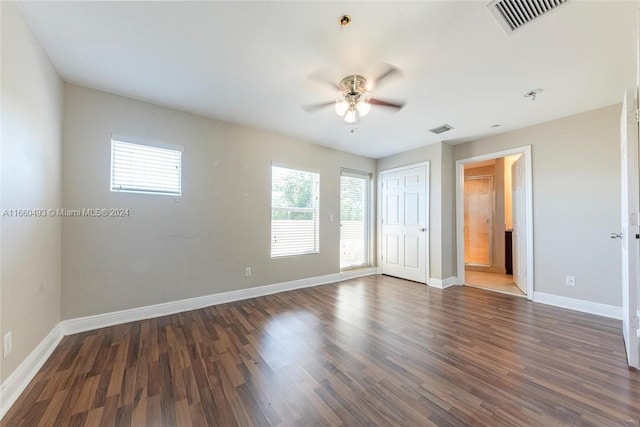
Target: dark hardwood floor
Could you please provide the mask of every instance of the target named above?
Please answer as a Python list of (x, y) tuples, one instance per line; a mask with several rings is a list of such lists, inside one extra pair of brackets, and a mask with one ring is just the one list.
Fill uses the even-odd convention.
[(58, 348), (0, 424), (4, 426), (192, 426), (335, 425), (374, 426), (478, 425), (495, 426), (555, 426), (568, 425), (615, 426), (640, 424), (640, 375), (627, 368), (619, 321), (535, 304), (520, 298), (468, 287), (454, 287), (443, 291), (385, 276), (369, 277), (262, 297), (65, 337)]

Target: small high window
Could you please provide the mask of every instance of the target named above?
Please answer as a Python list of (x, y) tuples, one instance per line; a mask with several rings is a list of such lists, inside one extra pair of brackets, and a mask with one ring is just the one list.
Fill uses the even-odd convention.
[(111, 191), (156, 194), (181, 196), (181, 168), (182, 150), (165, 148), (128, 142), (116, 139), (111, 139)]

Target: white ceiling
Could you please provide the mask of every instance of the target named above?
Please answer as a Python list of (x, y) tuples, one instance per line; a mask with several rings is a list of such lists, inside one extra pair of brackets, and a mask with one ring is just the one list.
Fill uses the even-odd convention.
[[(23, 2), (18, 6), (64, 80), (214, 118), (275, 131), (353, 153), (378, 158), (439, 141), (461, 142), (620, 102), (625, 88), (635, 83), (637, 2), (573, 0), (509, 36), (503, 31), (486, 6), (489, 0), (469, 2), (446, 1), (398, 2)], [(311, 115), (300, 106), (335, 99), (335, 91), (308, 78), (319, 70), (337, 81), (347, 74), (359, 73), (371, 78), (381, 71), (385, 62), (403, 69), (402, 79), (392, 80), (373, 91), (374, 97), (407, 100), (407, 107), (395, 114), (376, 106), (354, 132), (329, 108)], [(456, 129), (440, 136), (427, 131), (446, 122)], [(346, 29), (338, 26), (338, 16), (348, 12), (354, 20)], [(523, 97), (524, 92), (537, 88), (545, 89), (535, 102)]]

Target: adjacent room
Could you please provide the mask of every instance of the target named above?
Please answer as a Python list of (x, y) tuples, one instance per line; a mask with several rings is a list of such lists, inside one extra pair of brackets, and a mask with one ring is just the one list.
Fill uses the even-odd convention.
[(513, 211), (517, 208), (516, 218), (523, 215), (524, 204), (513, 206), (512, 167), (517, 160), (523, 161), (522, 155), (513, 155), (464, 165), (464, 216), (465, 284), (514, 295), (526, 296), (525, 284), (520, 275), (513, 272), (514, 259), (518, 249), (513, 247)]
[(484, 1), (276, 2), (164, 2), (0, 1), (0, 177), (0, 426), (341, 426), (489, 426), (640, 425), (640, 382), (638, 348), (640, 175), (638, 165), (639, 5), (637, 1), (489, 0)]

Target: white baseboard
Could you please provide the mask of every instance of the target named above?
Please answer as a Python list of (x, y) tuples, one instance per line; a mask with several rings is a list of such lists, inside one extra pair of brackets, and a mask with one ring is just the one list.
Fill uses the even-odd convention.
[(0, 420), (1, 420), (38, 372), (61, 341), (63, 337), (63, 330), (59, 322), (18, 367), (0, 386)]
[(533, 301), (540, 303), (587, 313), (603, 316), (620, 320), (622, 319), (622, 309), (621, 307), (577, 299), (538, 292), (534, 292)]
[(61, 321), (64, 335), (69, 335), (110, 326), (182, 312), (219, 304), (232, 302), (292, 290), (332, 283), (354, 278), (377, 274), (377, 268), (361, 269), (279, 283), (203, 296), (119, 311)]
[(452, 276), (445, 279), (429, 278), (428, 283), (429, 286), (441, 289), (445, 289), (451, 286), (457, 285), (458, 284), (458, 280), (456, 276)]

